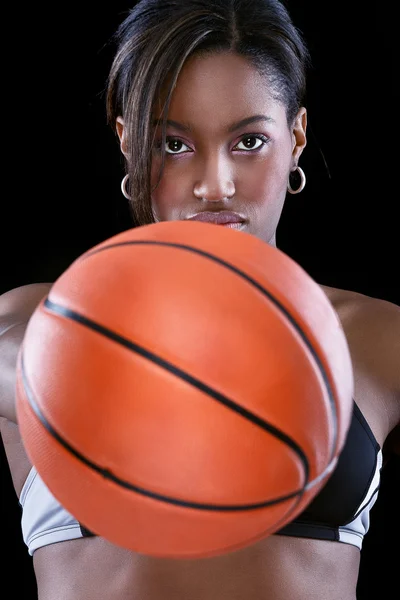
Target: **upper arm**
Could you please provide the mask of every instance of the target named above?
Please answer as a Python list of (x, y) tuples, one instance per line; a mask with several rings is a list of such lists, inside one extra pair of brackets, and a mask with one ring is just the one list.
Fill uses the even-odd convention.
[(358, 370), (366, 380), (370, 382), (371, 387), (379, 394), (381, 401), (381, 410), (385, 410), (388, 426), (388, 433), (392, 430), (399, 427), (400, 421), (400, 306), (384, 300), (366, 299), (360, 306), (353, 321), (350, 334), (353, 338), (352, 352), (354, 361)]
[(384, 455), (390, 456), (394, 454), (398, 455), (400, 458), (400, 424), (392, 430), (387, 438), (383, 447)]
[(20, 345), (24, 336), (25, 330), (30, 317), (41, 300), (48, 292), (52, 284), (48, 283), (31, 284), (12, 289), (0, 296), (0, 416), (16, 422), (15, 399), (15, 387), (16, 361)]
[(371, 303), (369, 319), (366, 321), (368, 329), (368, 345), (370, 349), (370, 355), (369, 366), (375, 371), (377, 376), (384, 386), (400, 399), (400, 306), (387, 301), (378, 300)]

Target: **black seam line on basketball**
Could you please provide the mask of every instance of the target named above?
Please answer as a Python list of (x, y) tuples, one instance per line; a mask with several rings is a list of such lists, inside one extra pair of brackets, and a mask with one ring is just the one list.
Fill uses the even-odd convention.
[(117, 485), (141, 495), (163, 502), (182, 507), (204, 510), (226, 512), (235, 512), (259, 509), (278, 504), (291, 499), (297, 496), (302, 496), (304, 489), (301, 489), (286, 495), (270, 500), (251, 504), (233, 505), (228, 505), (200, 503), (182, 500), (156, 493), (133, 484), (117, 477), (110, 471), (101, 467), (87, 458), (63, 438), (49, 422), (39, 407), (36, 401), (32, 390), (29, 384), (24, 365), (24, 358), (22, 352), (21, 357), (21, 374), (24, 390), (30, 406), (43, 426), (56, 441), (78, 460), (103, 477), (111, 481)]
[(249, 421), (267, 431), (291, 448), (298, 456), (303, 464), (305, 476), (305, 487), (309, 482), (309, 464), (306, 456), (301, 447), (289, 436), (277, 428), (198, 379), (145, 348), (96, 322), (70, 309), (64, 307), (51, 301), (47, 297), (43, 305), (50, 311), (81, 324), (112, 340), (120, 345), (150, 361), (160, 367), (216, 400), (223, 405), (237, 413)]
[(88, 251), (77, 260), (84, 260), (90, 256), (115, 247), (134, 245), (153, 245), (170, 247), (192, 252), (200, 255), (211, 260), (232, 271), (244, 279), (270, 300), (285, 316), (296, 330), (308, 348), (316, 363), (319, 369), (327, 390), (333, 419), (333, 437), (331, 453), (329, 462), (333, 459), (338, 435), (337, 426), (337, 413), (335, 400), (335, 396), (326, 371), (318, 355), (311, 342), (295, 318), (275, 296), (250, 276), (235, 266), (216, 256), (203, 250), (184, 244), (154, 240), (132, 240), (128, 241), (111, 243), (103, 247)]

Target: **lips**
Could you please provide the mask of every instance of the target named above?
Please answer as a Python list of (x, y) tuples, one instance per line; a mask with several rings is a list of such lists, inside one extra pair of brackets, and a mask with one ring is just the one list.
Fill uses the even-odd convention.
[(222, 211), (216, 212), (206, 211), (195, 214), (187, 219), (205, 222), (222, 225), (237, 224), (245, 223), (245, 219), (237, 213), (232, 212), (228, 211)]

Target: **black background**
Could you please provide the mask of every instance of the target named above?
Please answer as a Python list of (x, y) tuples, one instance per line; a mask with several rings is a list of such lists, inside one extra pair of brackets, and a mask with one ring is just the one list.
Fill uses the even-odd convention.
[[(0, 292), (16, 286), (39, 281), (52, 281), (79, 255), (94, 244), (132, 226), (125, 199), (120, 192), (123, 165), (115, 136), (106, 124), (103, 89), (113, 49), (107, 42), (133, 2), (67, 3), (3, 11), (3, 27), (9, 34), (9, 44), (4, 61), (3, 84), (3, 196), (0, 206), (1, 239)], [(346, 11), (347, 3), (292, 0), (292, 14), (308, 40), (314, 64), (309, 81), (309, 142), (300, 164), (307, 174), (307, 186), (300, 196), (289, 196), (278, 231), (278, 246), (292, 256), (320, 283), (358, 291), (400, 304), (398, 213), (399, 194), (398, 187), (398, 54), (393, 36), (394, 10), (390, 2), (379, 2), (379, 8), (368, 10), (363, 2), (352, 2), (352, 13)], [(396, 461), (384, 472), (381, 493), (371, 513), (371, 528), (363, 544), (358, 600), (389, 597), (389, 587), (395, 584), (389, 541), (400, 533), (395, 503), (400, 464)], [(18, 577), (14, 579), (12, 597), (30, 598), (27, 591), (34, 588), (31, 560), (21, 539), (19, 509), (1, 446), (1, 475), (3, 516), (2, 545), (11, 564), (17, 566)]]

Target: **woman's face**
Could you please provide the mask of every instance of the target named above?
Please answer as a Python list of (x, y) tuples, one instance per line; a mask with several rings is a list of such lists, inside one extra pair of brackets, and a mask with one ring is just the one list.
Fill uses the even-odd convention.
[[(306, 109), (300, 111), (292, 129), (289, 129), (284, 106), (273, 99), (268, 81), (243, 57), (228, 52), (190, 58), (182, 70), (173, 93), (168, 115), (166, 159), (161, 179), (152, 194), (153, 210), (157, 220), (181, 220), (195, 218), (246, 231), (275, 246), (275, 234), (285, 199), (290, 170), (294, 168), (305, 145)], [(152, 162), (152, 187), (156, 185), (161, 165), (161, 152), (155, 148)], [(155, 124), (161, 117), (162, 103), (154, 113)], [(158, 146), (161, 142), (161, 127), (157, 127), (156, 139)], [(121, 142), (123, 137), (123, 121), (118, 125)]]

